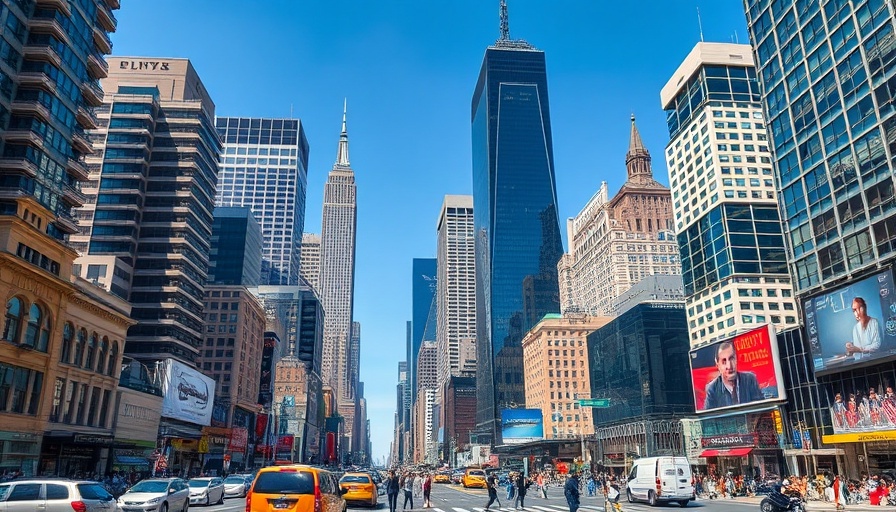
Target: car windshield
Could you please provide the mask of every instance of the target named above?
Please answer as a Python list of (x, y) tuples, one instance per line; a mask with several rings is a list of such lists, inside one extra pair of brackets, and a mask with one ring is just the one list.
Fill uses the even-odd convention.
[(469, 474), (471, 476), (483, 476), (486, 474), (482, 471), (470, 471)]
[(208, 487), (211, 481), (207, 480), (192, 479), (188, 483), (191, 488), (201, 488)]
[(224, 482), (224, 483), (229, 484), (245, 484), (246, 480), (244, 478), (240, 477), (228, 477)]
[(346, 483), (370, 483), (370, 478), (366, 476), (347, 475), (342, 478), (341, 482)]
[(169, 483), (168, 481), (141, 481), (132, 487), (128, 492), (157, 493), (166, 493)]

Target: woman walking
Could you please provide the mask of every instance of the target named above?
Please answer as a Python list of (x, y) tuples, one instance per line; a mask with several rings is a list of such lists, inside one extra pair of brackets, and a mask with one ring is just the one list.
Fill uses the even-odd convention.
[(423, 476), (422, 488), (424, 504), (423, 507), (426, 508), (430, 508), (432, 507), (430, 498), (432, 486), (432, 478), (431, 474), (427, 472)]
[(414, 482), (415, 478), (413, 473), (407, 473), (404, 478), (404, 481), (402, 487), (404, 491), (404, 497), (403, 510), (408, 509), (408, 503), (410, 503), (410, 509), (414, 508), (413, 500)]

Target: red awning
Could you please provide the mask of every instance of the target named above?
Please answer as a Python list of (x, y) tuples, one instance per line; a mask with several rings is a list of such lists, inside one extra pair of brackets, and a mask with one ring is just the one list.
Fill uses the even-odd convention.
[(749, 454), (753, 449), (752, 447), (746, 447), (742, 448), (720, 449), (708, 449), (701, 452), (700, 457), (734, 456), (744, 456)]

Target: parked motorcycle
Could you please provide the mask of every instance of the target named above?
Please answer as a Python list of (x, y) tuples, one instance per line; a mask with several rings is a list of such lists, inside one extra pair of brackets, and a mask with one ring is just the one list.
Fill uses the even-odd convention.
[(760, 508), (761, 512), (806, 512), (806, 503), (801, 497), (795, 496), (789, 496), (782, 493), (778, 490), (772, 490), (760, 503)]

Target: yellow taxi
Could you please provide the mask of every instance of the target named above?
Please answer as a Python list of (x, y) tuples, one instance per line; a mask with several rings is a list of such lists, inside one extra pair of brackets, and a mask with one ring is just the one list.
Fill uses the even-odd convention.
[(363, 504), (373, 507), (377, 507), (378, 491), (377, 487), (370, 474), (361, 472), (346, 472), (339, 481), (339, 485), (343, 492), (342, 498), (348, 502)]
[(486, 475), (484, 470), (476, 468), (468, 468), (465, 472), (462, 481), (463, 487), (468, 488), (472, 487), (487, 488)]
[(433, 478), (433, 483), (450, 483), (450, 473), (445, 471), (437, 472)]
[(347, 507), (336, 476), (324, 469), (303, 465), (268, 466), (259, 470), (247, 494), (245, 512), (297, 512), (301, 511), (328, 512), (346, 512)]

